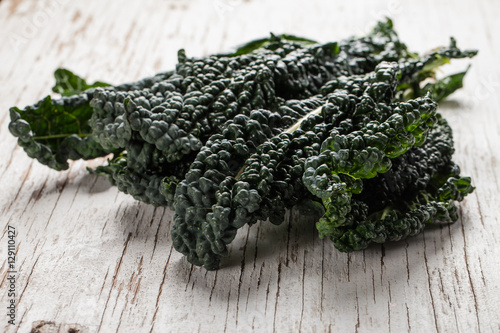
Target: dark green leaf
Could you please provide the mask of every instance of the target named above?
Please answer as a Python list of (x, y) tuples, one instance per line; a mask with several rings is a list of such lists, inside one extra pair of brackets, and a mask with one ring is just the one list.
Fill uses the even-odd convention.
[(465, 71), (447, 76), (439, 80), (434, 83), (430, 83), (426, 84), (422, 90), (426, 91), (430, 90), (432, 94), (433, 99), (439, 102), (441, 101), (454, 92), (459, 89), (463, 87), (463, 80), (469, 68), (469, 66)]
[(55, 71), (54, 75), (56, 80), (56, 85), (51, 89), (55, 92), (60, 94), (64, 96), (70, 96), (82, 93), (86, 90), (91, 88), (102, 87), (106, 87), (111, 85), (103, 82), (97, 81), (91, 84), (89, 84), (82, 78), (76, 75), (67, 69), (60, 68)]
[(301, 45), (305, 47), (310, 46), (317, 44), (317, 42), (306, 38), (297, 36), (284, 34), (278, 35), (271, 34), (270, 37), (254, 40), (244, 44), (238, 47), (234, 53), (224, 55), (229, 56), (237, 56), (251, 53), (270, 45), (272, 43), (279, 42), (280, 40), (293, 42)]
[(86, 93), (53, 101), (49, 95), (33, 106), (29, 106), (22, 110), (16, 107), (10, 109), (11, 122), (8, 129), (18, 139), (18, 143), (27, 153), (31, 157), (36, 159), (54, 169), (59, 170), (68, 168), (67, 159), (90, 159), (107, 154), (97, 142), (92, 137), (88, 121), (93, 111), (89, 104), (89, 97)]

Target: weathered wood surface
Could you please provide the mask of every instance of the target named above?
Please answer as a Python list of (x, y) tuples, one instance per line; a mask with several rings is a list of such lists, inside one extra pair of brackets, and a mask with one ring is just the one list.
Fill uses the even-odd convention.
[[(208, 1), (53, 1), (0, 0), (0, 217), (2, 232), (0, 240), (0, 331), (25, 332), (71, 332), (71, 328), (85, 332), (232, 332), (311, 331), (352, 332), (500, 332), (500, 288), (499, 167), (500, 43), (499, 1), (347, 1), (337, 2), (212, 0)], [(319, 240), (312, 222), (299, 218), (297, 211), (290, 211), (286, 222), (278, 227), (261, 224), (240, 231), (221, 270), (212, 273), (190, 265), (173, 248), (168, 232), (173, 218), (171, 210), (144, 205), (117, 191), (103, 179), (87, 174), (85, 162), (75, 162), (67, 172), (55, 172), (28, 158), (7, 130), (9, 106), (31, 104), (51, 91), (53, 70), (62, 65), (92, 80), (102, 79), (114, 83), (128, 82), (175, 66), (177, 48), (185, 47), (188, 55), (203, 55), (227, 50), (239, 43), (274, 32), (288, 32), (326, 41), (364, 33), (376, 20), (391, 15), (403, 40), (414, 50), (422, 52), (448, 42), (448, 36), (455, 36), (461, 46), (480, 49), (462, 91), (441, 106), (456, 132), (456, 159), (465, 174), (473, 177), (477, 190), (460, 205), (460, 220), (454, 225), (430, 229), (416, 238), (347, 255), (336, 251), (330, 242)], [(17, 325), (7, 325), (7, 225), (17, 229)]]

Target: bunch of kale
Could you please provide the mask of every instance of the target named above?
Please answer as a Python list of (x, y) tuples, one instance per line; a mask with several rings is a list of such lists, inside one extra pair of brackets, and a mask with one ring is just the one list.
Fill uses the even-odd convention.
[(134, 83), (112, 86), (99, 82), (90, 85), (67, 70), (57, 70), (54, 90), (65, 96), (59, 99), (48, 97), (25, 109), (11, 108), (9, 129), (29, 156), (57, 170), (68, 169), (68, 160), (87, 159), (114, 154), (107, 164), (91, 171), (107, 176), (118, 189), (146, 203), (169, 206), (175, 210), (174, 223), (171, 234), (175, 248), (187, 256), (191, 263), (215, 270), (239, 228), (263, 219), (277, 225), (283, 221), (285, 210), (295, 206), (318, 215), (317, 229), (321, 238), (329, 237), (340, 251), (360, 250), (375, 242), (394, 241), (420, 233), (427, 223), (454, 222), (458, 217), (456, 203), (473, 190), (470, 178), (460, 176), (459, 167), (450, 160), (454, 150), (451, 130), (446, 121), (436, 112), (437, 102), (462, 86), (464, 71), (436, 81), (436, 68), (454, 58), (473, 57), (477, 52), (459, 50), (452, 38), (450, 46), (437, 49), (423, 57), (410, 52), (399, 40), (390, 20), (380, 23), (365, 37), (324, 44), (289, 35), (273, 36), (248, 43), (233, 53), (189, 59), (181, 49), (176, 70)]

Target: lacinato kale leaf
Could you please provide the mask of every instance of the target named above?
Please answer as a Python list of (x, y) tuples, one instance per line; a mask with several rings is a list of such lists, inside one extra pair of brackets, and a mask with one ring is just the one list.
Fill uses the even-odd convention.
[(246, 43), (233, 52), (197, 58), (188, 57), (183, 49), (178, 52), (178, 62), (174, 70), (137, 81), (113, 86), (99, 81), (90, 84), (68, 70), (60, 69), (55, 72), (56, 84), (52, 90), (62, 95), (59, 99), (48, 96), (32, 106), (11, 108), (9, 129), (29, 156), (56, 170), (68, 169), (70, 160), (89, 159), (110, 154), (106, 164), (89, 171), (106, 177), (120, 190), (145, 203), (172, 208), (175, 212), (171, 235), (175, 249), (184, 254), (189, 262), (210, 270), (218, 268), (239, 228), (267, 220), (273, 224), (283, 223), (287, 209), (296, 208), (318, 218), (316, 225), (320, 238), (329, 238), (340, 251), (362, 250), (372, 243), (395, 241), (419, 234), (429, 224), (454, 222), (459, 218), (456, 203), (474, 190), (470, 178), (461, 176), (459, 167), (451, 160), (454, 151), (451, 127), (437, 110), (437, 103), (462, 87), (467, 70), (438, 79), (438, 70), (453, 59), (473, 57), (478, 51), (459, 49), (452, 37), (449, 46), (437, 48), (422, 56), (412, 52), (399, 39), (390, 19), (379, 23), (365, 36), (324, 43), (292, 35), (273, 35)]
[[(124, 151), (120, 148), (106, 149), (99, 143), (89, 122), (95, 111), (90, 102), (95, 97), (95, 89), (85, 83), (83, 79), (66, 70), (55, 72), (56, 84), (53, 89), (70, 96), (66, 96), (58, 99), (48, 96), (33, 105), (20, 109), (14, 106), (10, 110), (10, 116), (9, 131), (18, 139), (18, 143), (26, 152), (29, 156), (56, 170), (63, 170), (68, 168), (68, 160), (90, 159)], [(109, 86), (103, 89), (113, 91), (124, 91), (134, 89), (146, 89), (156, 82), (171, 76), (172, 72), (158, 74), (150, 78), (146, 78), (136, 82), (123, 84), (113, 87)], [(67, 82), (63, 83), (62, 77), (67, 77)], [(105, 85), (97, 82), (97, 87)], [(90, 88), (84, 91), (79, 90), (83, 88)]]
[(57, 93), (63, 96), (70, 96), (82, 93), (86, 90), (93, 88), (102, 87), (107, 87), (111, 85), (103, 82), (97, 81), (91, 84), (89, 84), (82, 78), (66, 69), (60, 68), (55, 71), (54, 75), (56, 80), (56, 85), (52, 88), (53, 92)]
[(9, 129), (14, 136), (18, 137), (18, 143), (30, 157), (35, 158), (40, 162), (56, 170), (68, 169), (68, 159), (90, 159), (107, 155), (111, 151), (106, 151), (95, 141), (88, 123), (93, 111), (89, 104), (90, 94), (85, 94), (54, 100), (49, 96), (32, 106), (28, 106), (24, 110), (14, 107), (10, 109), (10, 120)]

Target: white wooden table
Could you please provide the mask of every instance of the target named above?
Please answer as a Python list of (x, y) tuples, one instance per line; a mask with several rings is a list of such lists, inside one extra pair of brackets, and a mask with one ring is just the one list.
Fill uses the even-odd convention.
[[(274, 332), (500, 332), (500, 210), (499, 205), (500, 169), (500, 65), (500, 3), (494, 0), (468, 1), (283, 1), (233, 0), (179, 1), (168, 0), (136, 1), (0, 0), (0, 257), (0, 332), (81, 332)], [(318, 239), (313, 222), (298, 218), (298, 212), (289, 211), (287, 221), (278, 227), (265, 223), (241, 230), (231, 248), (221, 270), (212, 273), (189, 264), (173, 248), (169, 233), (173, 212), (143, 204), (111, 187), (105, 179), (86, 174), (86, 165), (98, 165), (104, 161), (74, 162), (68, 171), (56, 172), (28, 158), (8, 131), (8, 107), (30, 105), (50, 92), (53, 70), (62, 65), (89, 79), (120, 83), (138, 79), (175, 66), (177, 49), (185, 48), (190, 57), (225, 51), (250, 39), (283, 32), (302, 35), (321, 41), (331, 41), (366, 32), (378, 19), (391, 15), (401, 37), (413, 50), (421, 52), (446, 43), (453, 34), (461, 47), (480, 49), (478, 57), (450, 66), (449, 71), (473, 64), (462, 90), (440, 106), (454, 129), (457, 152), (454, 159), (461, 165), (463, 174), (472, 176), (477, 190), (460, 205), (460, 220), (454, 225), (426, 230), (424, 234), (399, 243), (373, 246), (362, 252), (347, 254), (336, 251), (330, 241)], [(8, 325), (8, 226), (16, 228), (16, 325)]]

